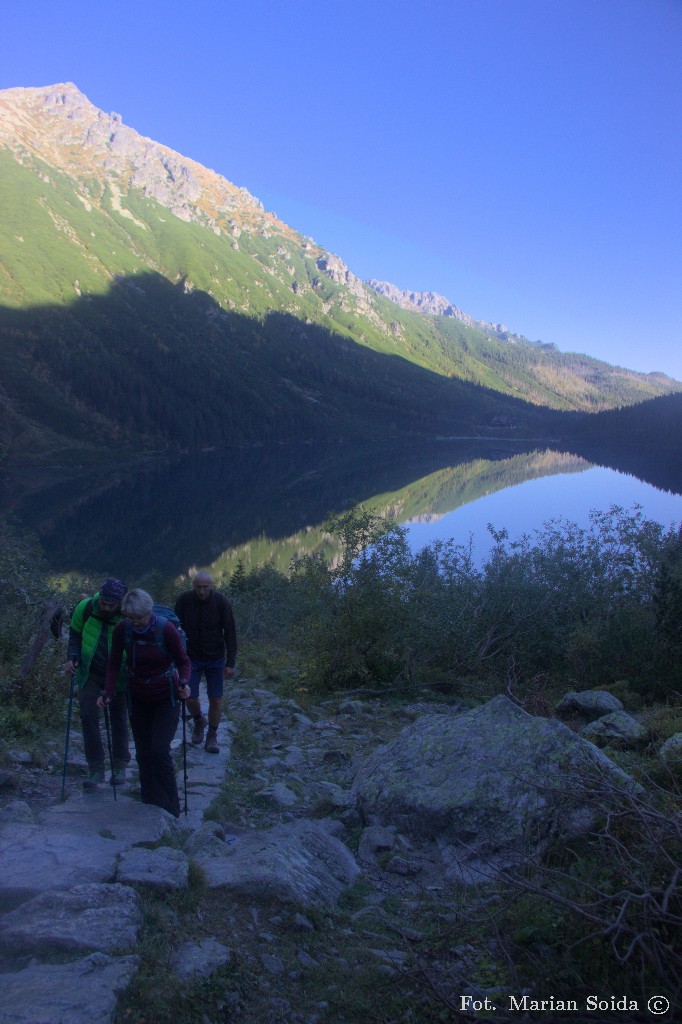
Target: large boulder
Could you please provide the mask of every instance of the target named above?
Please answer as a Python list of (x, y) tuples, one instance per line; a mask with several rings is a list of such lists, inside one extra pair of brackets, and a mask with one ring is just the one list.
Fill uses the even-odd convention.
[(143, 804), (120, 792), (114, 802), (112, 792), (99, 791), (73, 794), (66, 802), (53, 805), (40, 815), (39, 824), (52, 831), (67, 832), (74, 836), (83, 836), (86, 840), (97, 835), (107, 838), (121, 850), (142, 842), (155, 842), (179, 832), (179, 823), (170, 813), (155, 805)]
[(0, 917), (0, 947), (15, 953), (101, 952), (110, 954), (125, 952), (137, 943), (143, 926), (143, 917), (138, 894), (130, 887), (118, 884), (91, 883), (76, 886), (68, 890), (43, 893), (24, 903), (14, 911)]
[(69, 964), (31, 964), (19, 973), (2, 973), (1, 1020), (7, 1024), (112, 1024), (118, 997), (128, 986), (139, 969), (139, 958), (134, 956), (113, 958), (101, 953), (95, 953)]
[(627, 778), (602, 752), (556, 720), (532, 717), (504, 696), (500, 696), (462, 715), (425, 715), (403, 730), (392, 742), (378, 749), (360, 769), (353, 786), (363, 820), (372, 825), (393, 826), (417, 840), (436, 842), (441, 848), (449, 875), (467, 884), (480, 882), (516, 865), (525, 856), (538, 854), (553, 840), (577, 836), (592, 827), (595, 815), (585, 781), (593, 770), (614, 780), (616, 785), (628, 784)]
[(588, 721), (592, 721), (623, 709), (623, 704), (618, 698), (606, 691), (596, 690), (588, 690), (584, 691), (573, 691), (566, 693), (556, 706), (556, 713), (561, 717), (567, 717), (573, 715), (577, 715)]
[(358, 876), (360, 870), (353, 856), (346, 846), (330, 834), (322, 822), (301, 820), (290, 824), (280, 825), (266, 832), (237, 834), (226, 841), (215, 839), (207, 841), (195, 859), (203, 873), (208, 886), (212, 888), (223, 887), (246, 895), (284, 902), (299, 908), (333, 905)]
[(661, 760), (666, 764), (670, 766), (677, 765), (682, 765), (682, 732), (678, 732), (673, 735), (663, 743), (659, 750), (658, 755)]
[(122, 853), (119, 859), (116, 876), (118, 881), (125, 884), (143, 884), (158, 891), (169, 891), (175, 889), (187, 889), (189, 884), (189, 862), (185, 852), (169, 847), (161, 847), (153, 849), (135, 847)]
[(626, 748), (636, 748), (646, 742), (648, 735), (646, 728), (625, 711), (621, 710), (604, 716), (590, 723), (583, 728), (581, 733), (584, 738), (600, 746), (608, 745)]
[(49, 831), (37, 824), (8, 824), (0, 828), (0, 908), (8, 908), (41, 892), (54, 889), (66, 889), (78, 884), (92, 882), (106, 882), (113, 879), (116, 867), (116, 860), (120, 845), (113, 840), (96, 835), (76, 835), (69, 832)]

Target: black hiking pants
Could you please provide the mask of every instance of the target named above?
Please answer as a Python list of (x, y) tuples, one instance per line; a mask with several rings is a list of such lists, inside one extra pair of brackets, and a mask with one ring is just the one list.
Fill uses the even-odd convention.
[[(105, 771), (108, 760), (108, 753), (101, 729), (101, 713), (96, 703), (104, 687), (104, 677), (98, 677), (91, 674), (84, 685), (78, 692), (79, 705), (83, 737), (84, 752), (90, 771)], [(116, 692), (109, 708), (109, 715), (111, 725), (113, 768), (125, 768), (130, 760), (128, 728), (128, 712), (125, 692)]]
[(133, 698), (131, 702), (130, 720), (136, 749), (136, 757), (139, 768), (141, 802), (159, 806), (179, 818), (180, 808), (174, 763), (170, 750), (170, 745), (176, 732), (179, 719), (180, 707), (179, 703), (174, 706), (168, 700), (155, 704), (145, 704)]

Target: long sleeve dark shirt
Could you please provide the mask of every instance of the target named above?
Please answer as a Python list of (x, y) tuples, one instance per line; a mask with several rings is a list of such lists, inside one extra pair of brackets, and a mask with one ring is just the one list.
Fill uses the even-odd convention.
[(205, 661), (218, 660), (225, 656), (227, 667), (234, 668), (237, 652), (236, 628), (232, 608), (226, 597), (213, 589), (207, 600), (200, 600), (193, 591), (184, 592), (178, 598), (175, 605), (175, 611), (182, 624), (187, 637), (188, 654), (192, 661)]

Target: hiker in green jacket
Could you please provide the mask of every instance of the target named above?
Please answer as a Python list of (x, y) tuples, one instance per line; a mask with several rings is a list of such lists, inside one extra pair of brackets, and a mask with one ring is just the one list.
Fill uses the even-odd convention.
[[(67, 673), (76, 676), (85, 755), (88, 766), (88, 776), (82, 785), (86, 789), (96, 789), (105, 779), (105, 752), (100, 729), (100, 711), (97, 702), (103, 689), (113, 630), (121, 620), (121, 602), (128, 589), (124, 582), (107, 577), (93, 597), (81, 601), (74, 610), (70, 625), (66, 667)], [(115, 696), (109, 707), (112, 744), (112, 784), (119, 785), (125, 781), (127, 765), (130, 759), (128, 732), (128, 712), (125, 692), (127, 676), (124, 662), (118, 681)]]

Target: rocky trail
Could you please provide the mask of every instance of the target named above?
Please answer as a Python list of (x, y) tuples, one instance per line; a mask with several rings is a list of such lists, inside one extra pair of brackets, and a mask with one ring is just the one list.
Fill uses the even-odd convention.
[[(187, 746), (187, 812), (177, 820), (162, 810), (138, 803), (134, 771), (116, 797), (108, 784), (93, 793), (81, 790), (84, 766), (78, 734), (74, 728), (65, 801), (61, 801), (63, 751), (57, 743), (38, 766), (26, 750), (5, 751), (0, 792), (0, 1024), (177, 1024), (365, 1022), (429, 1022), (471, 1018), (457, 1011), (463, 993), (482, 1000), (508, 982), (510, 966), (504, 937), (494, 923), (502, 898), (495, 881), (525, 856), (590, 830), (594, 818), (588, 792), (579, 783), (588, 765), (620, 787), (625, 777), (602, 751), (555, 718), (534, 717), (502, 695), (471, 708), (428, 702), (403, 705), (341, 697), (318, 701), (240, 678), (230, 691), (216, 755)], [(610, 732), (620, 711), (609, 694), (568, 694), (570, 711), (589, 719), (581, 731), (590, 734), (599, 722)], [(182, 806), (184, 801), (182, 728), (174, 741)]]
[[(434, 860), (419, 854), (393, 828), (364, 827), (350, 789), (359, 764), (424, 710), (419, 705), (388, 712), (377, 703), (335, 699), (312, 708), (242, 681), (232, 689), (219, 735), (220, 755), (187, 745), (188, 814), (178, 819), (137, 801), (134, 760), (125, 787), (81, 790), (84, 765), (76, 715), (72, 728), (65, 802), (61, 801), (63, 751), (55, 744), (44, 765), (35, 766), (28, 751), (9, 751), (10, 765), (0, 773), (0, 946), (1, 1024), (96, 1024), (113, 1021), (271, 1021), (369, 1020), (397, 995), (386, 988), (399, 979), (399, 1003), (406, 1020), (420, 1004), (431, 1001), (411, 954), (424, 938), (422, 914), (448, 927), (453, 914), (441, 902), (442, 886)], [(175, 741), (181, 807), (184, 801), (181, 727)]]

